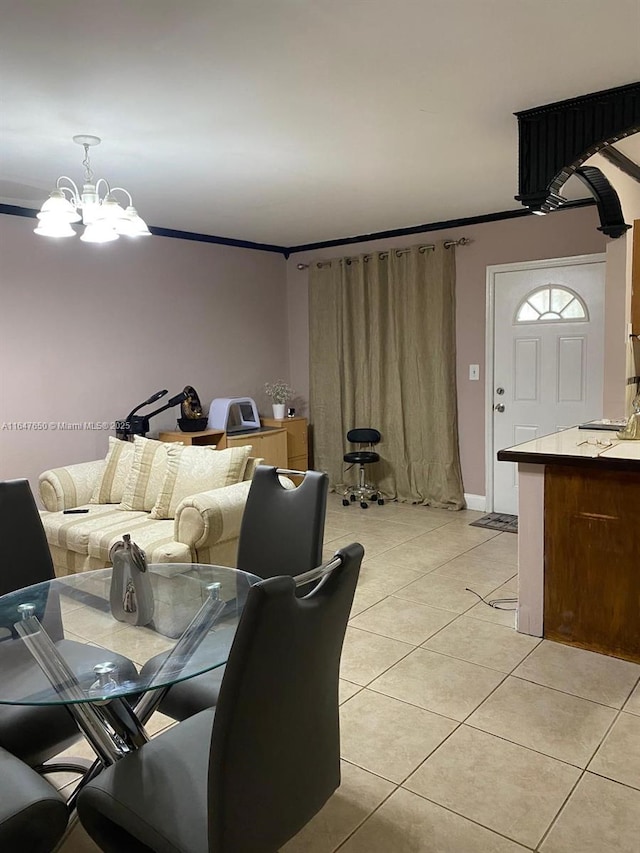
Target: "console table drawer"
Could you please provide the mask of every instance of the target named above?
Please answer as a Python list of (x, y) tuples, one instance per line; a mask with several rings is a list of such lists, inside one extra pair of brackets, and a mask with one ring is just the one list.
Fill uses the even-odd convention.
[(264, 464), (286, 469), (288, 465), (287, 448), (287, 432), (283, 429), (275, 429), (271, 431), (247, 434), (226, 435), (226, 447), (252, 446), (251, 456), (264, 459)]

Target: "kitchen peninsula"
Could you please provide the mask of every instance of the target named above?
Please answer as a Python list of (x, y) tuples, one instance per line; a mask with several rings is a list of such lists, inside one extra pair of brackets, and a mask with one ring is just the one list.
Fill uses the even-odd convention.
[(640, 441), (618, 441), (615, 431), (573, 428), (499, 451), (498, 460), (518, 463), (519, 499), (519, 541), (518, 545), (519, 595), (517, 626), (519, 631), (640, 663)]

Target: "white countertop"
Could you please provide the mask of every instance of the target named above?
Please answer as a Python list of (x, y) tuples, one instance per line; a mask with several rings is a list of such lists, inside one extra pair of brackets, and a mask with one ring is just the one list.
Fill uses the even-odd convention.
[(545, 436), (505, 449), (509, 451), (544, 456), (595, 458), (613, 458), (640, 461), (640, 441), (616, 439), (616, 431), (579, 429), (575, 427), (566, 430)]

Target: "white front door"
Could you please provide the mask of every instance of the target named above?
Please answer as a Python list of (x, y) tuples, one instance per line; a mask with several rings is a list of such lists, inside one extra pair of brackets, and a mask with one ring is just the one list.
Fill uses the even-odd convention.
[(602, 417), (603, 395), (604, 286), (605, 265), (602, 255), (489, 267), (490, 304), (493, 296), (493, 378), (490, 396), (492, 408), (493, 511), (518, 514), (517, 472), (515, 463), (497, 462), (496, 455), (498, 450), (590, 420)]

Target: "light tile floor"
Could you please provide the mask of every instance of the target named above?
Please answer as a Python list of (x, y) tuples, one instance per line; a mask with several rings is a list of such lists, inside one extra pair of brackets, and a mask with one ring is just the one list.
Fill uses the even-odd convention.
[[(343, 653), (341, 686), (342, 786), (310, 824), (284, 847), (282, 853), (519, 853), (637, 853), (640, 801), (640, 669), (638, 665), (518, 634), (513, 628), (514, 613), (487, 607), (467, 587), (490, 599), (516, 596), (517, 535), (467, 526), (482, 513), (458, 512), (394, 504), (362, 510), (357, 506), (342, 507), (339, 497), (330, 495), (326, 527), (326, 556), (353, 540), (363, 543), (366, 552)], [(61, 853), (96, 853), (93, 845), (77, 827), (61, 847)], [(159, 715), (152, 723), (158, 732), (170, 722)]]

